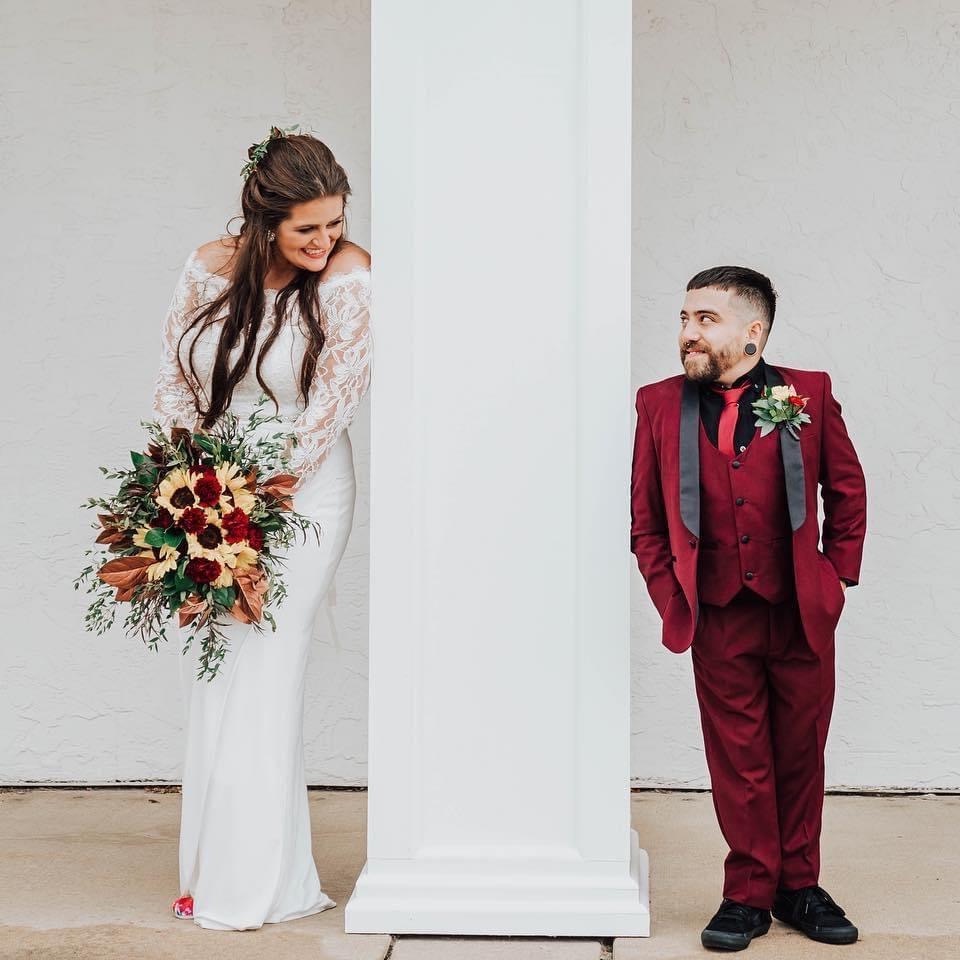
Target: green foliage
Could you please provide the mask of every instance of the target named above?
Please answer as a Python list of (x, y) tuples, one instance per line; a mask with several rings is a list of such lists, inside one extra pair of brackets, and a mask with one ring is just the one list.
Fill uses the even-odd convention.
[[(269, 424), (285, 424), (280, 415), (267, 413), (269, 398), (264, 394), (245, 420), (228, 412), (208, 431), (191, 432), (177, 428), (167, 434), (157, 421), (141, 421), (149, 440), (147, 453), (130, 452), (131, 468), (111, 470), (100, 466), (103, 477), (116, 483), (116, 494), (88, 499), (82, 507), (98, 511), (122, 537), (109, 544), (99, 544), (84, 553), (91, 560), (74, 581), (74, 590), (84, 587), (91, 599), (84, 620), (85, 629), (100, 636), (114, 626), (118, 606), (113, 587), (98, 578), (107, 550), (113, 558), (139, 555), (143, 548), (131, 544), (136, 530), (149, 527), (144, 539), (153, 549), (164, 545), (182, 552), (176, 566), (156, 581), (139, 583), (134, 589), (123, 625), (126, 634), (139, 638), (149, 649), (156, 650), (160, 641), (166, 641), (168, 620), (188, 602), (203, 601), (203, 612), (181, 631), (184, 654), (199, 637), (198, 679), (214, 679), (230, 647), (223, 626), (233, 618), (230, 612), (237, 599), (236, 588), (197, 584), (187, 575), (186, 534), (177, 527), (150, 526), (156, 521), (158, 508), (154, 499), (159, 483), (173, 470), (215, 466), (222, 462), (236, 463), (245, 476), (255, 469), (258, 480), (289, 471), (288, 450), (296, 444), (292, 433), (284, 429), (269, 430)], [(295, 512), (280, 510), (273, 496), (258, 494), (249, 518), (264, 531), (265, 542), (257, 560), (268, 582), (261, 618), (275, 630), (277, 625), (267, 607), (281, 604), (287, 595), (283, 577), (284, 555), (289, 547), (312, 531), (319, 543), (319, 524)], [(262, 633), (262, 622), (251, 626)]]

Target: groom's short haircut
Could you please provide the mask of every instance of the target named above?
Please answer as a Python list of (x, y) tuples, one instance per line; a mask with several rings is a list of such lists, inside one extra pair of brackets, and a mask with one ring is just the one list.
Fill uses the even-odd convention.
[(766, 326), (766, 332), (768, 336), (774, 322), (777, 294), (769, 278), (758, 272), (748, 268), (737, 266), (719, 266), (702, 271), (691, 278), (686, 287), (687, 291), (711, 287), (715, 287), (722, 290), (732, 290), (760, 311)]

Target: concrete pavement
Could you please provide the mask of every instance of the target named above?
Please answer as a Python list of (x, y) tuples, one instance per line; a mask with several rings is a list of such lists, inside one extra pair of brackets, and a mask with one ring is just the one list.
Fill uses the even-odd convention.
[[(4, 960), (192, 960), (254, 960), (570, 960), (685, 960), (710, 956), (699, 945), (699, 931), (719, 903), (723, 847), (708, 794), (640, 793), (633, 796), (633, 821), (651, 857), (652, 937), (648, 939), (457, 938), (343, 934), (343, 910), (364, 860), (366, 793), (351, 791), (310, 791), (315, 857), (324, 887), (339, 906), (316, 916), (242, 933), (209, 932), (172, 917), (169, 907), (176, 894), (179, 793), (170, 789), (8, 790), (0, 791), (0, 957)], [(826, 800), (823, 883), (861, 928), (861, 943), (848, 948), (817, 945), (775, 922), (769, 934), (749, 947), (753, 960), (842, 957), (864, 960), (960, 960), (960, 797), (831, 797)]]

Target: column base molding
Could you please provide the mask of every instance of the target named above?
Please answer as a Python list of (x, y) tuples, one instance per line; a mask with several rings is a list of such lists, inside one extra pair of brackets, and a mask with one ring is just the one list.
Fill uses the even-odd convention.
[(430, 934), (442, 935), (647, 937), (650, 930), (648, 874), (648, 859), (635, 831), (631, 831), (630, 864), (572, 861), (569, 857), (545, 856), (516, 860), (510, 859), (418, 858), (407, 861), (367, 861), (345, 910), (346, 933)]

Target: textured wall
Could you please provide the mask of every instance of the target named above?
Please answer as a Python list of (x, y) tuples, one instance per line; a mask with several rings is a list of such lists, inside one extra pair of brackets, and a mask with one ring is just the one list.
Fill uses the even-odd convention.
[[(89, 4), (47, 3), (33, 8), (4, 4), (0, 64), (0, 194), (6, 286), (4, 455), (0, 464), (5, 549), (0, 560), (0, 599), (4, 616), (0, 652), (0, 781), (179, 778), (182, 711), (174, 648), (153, 656), (117, 631), (99, 639), (80, 630), (84, 601), (69, 584), (79, 570), (91, 516), (77, 505), (103, 487), (96, 466), (118, 462), (140, 440), (139, 419), (149, 416), (161, 321), (187, 252), (221, 233), (236, 209), (247, 145), (265, 136), (271, 124), (300, 123), (328, 142), (351, 175), (353, 190), (351, 237), (369, 246), (369, 8), (365, 2), (177, 0), (134, 4), (100, 0)], [(306, 744), (311, 779), (329, 784), (363, 781), (366, 747), (367, 415), (365, 409), (353, 433), (360, 482), (356, 528), (336, 582), (336, 603), (320, 613), (308, 684)]]
[[(960, 342), (950, 270), (955, 267), (958, 203), (957, 158), (960, 141), (960, 11), (956, 4), (840, 0), (834, 2), (659, 0), (635, 4), (634, 195), (634, 373), (637, 384), (677, 372), (676, 319), (686, 279), (699, 269), (720, 263), (745, 263), (772, 275), (782, 299), (767, 358), (800, 367), (829, 370), (868, 479), (869, 527), (861, 585), (850, 591), (838, 634), (839, 691), (826, 769), (829, 784), (960, 787), (960, 661), (957, 650), (960, 591), (950, 560), (960, 526), (958, 408), (953, 399)], [(705, 784), (689, 661), (657, 649), (655, 614), (635, 576), (633, 772), (640, 783)]]
[[(638, 384), (676, 371), (675, 322), (683, 284), (696, 269), (720, 262), (744, 262), (771, 273), (783, 296), (769, 359), (830, 371), (869, 480), (871, 526), (861, 584), (850, 593), (838, 636), (840, 687), (827, 769), (831, 784), (960, 788), (959, 588), (948, 564), (960, 522), (958, 416), (949, 391), (960, 352), (947, 286), (958, 214), (956, 157), (960, 143), (960, 16), (955, 7), (840, 0), (836, 4), (662, 1), (635, 4), (634, 372)], [(131, 5), (103, 0), (94, 5), (4, 6), (0, 33), (0, 196), (7, 303), (0, 512), (6, 548), (0, 558), (0, 781), (178, 779), (181, 748), (181, 707), (172, 648), (154, 658), (119, 634), (97, 639), (78, 629), (84, 602), (70, 587), (88, 533), (79, 503), (100, 488), (96, 465), (110, 463), (139, 439), (137, 420), (148, 414), (160, 321), (187, 251), (217, 234), (234, 211), (246, 146), (276, 122), (302, 122), (328, 141), (353, 177), (353, 237), (365, 246), (369, 238), (369, 12), (366, 2), (171, 2)], [(308, 683), (306, 746), (311, 781), (330, 784), (364, 782), (366, 735), (367, 430), (364, 415), (353, 432), (360, 482), (357, 525), (337, 580), (336, 601), (321, 613)], [(633, 768), (638, 784), (705, 784), (689, 661), (659, 649), (654, 611), (634, 576)]]

